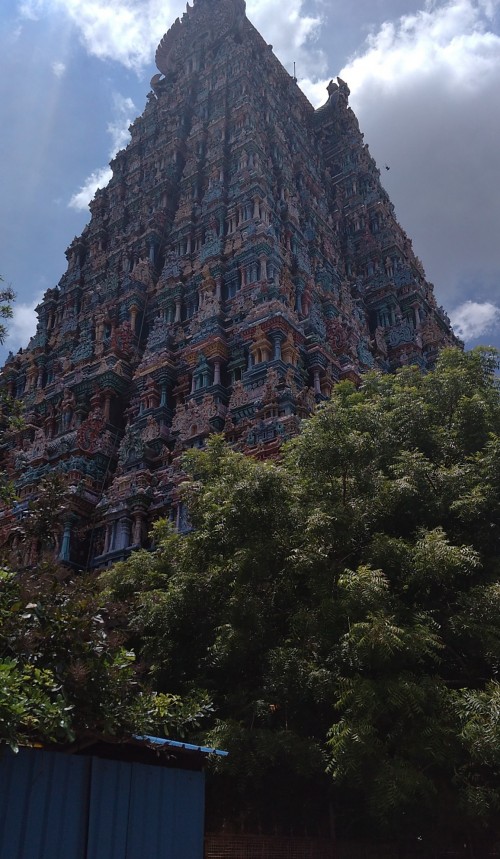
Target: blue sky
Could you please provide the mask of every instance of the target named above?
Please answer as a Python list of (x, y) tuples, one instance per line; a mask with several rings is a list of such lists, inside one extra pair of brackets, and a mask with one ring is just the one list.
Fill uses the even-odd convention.
[[(327, 81), (339, 73), (351, 87), (351, 102), (403, 227), (407, 230), (442, 303), (468, 347), (481, 342), (500, 346), (500, 0), (287, 0), (247, 0), (247, 14), (291, 72), (294, 61), (301, 86), (314, 104), (323, 103)], [(87, 204), (97, 184), (106, 182), (106, 167), (113, 152), (126, 145), (128, 124), (143, 110), (151, 76), (155, 73), (154, 52), (158, 41), (186, 4), (172, 0), (3, 0), (0, 9), (0, 48), (2, 59), (0, 82), (0, 272), (18, 295), (7, 348), (25, 346), (35, 326), (33, 308), (46, 289), (56, 285), (65, 268), (64, 250), (89, 219)]]

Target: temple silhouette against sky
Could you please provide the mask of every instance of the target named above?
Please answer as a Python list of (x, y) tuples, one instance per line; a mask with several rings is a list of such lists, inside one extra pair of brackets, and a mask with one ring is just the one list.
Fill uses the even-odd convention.
[(370, 369), (390, 371), (405, 363), (431, 368), (440, 349), (457, 341), (392, 206), (348, 102), (349, 88), (343, 80), (329, 83), (327, 103), (316, 111), (245, 15), (245, 0), (197, 0), (163, 37), (156, 53), (157, 68), (144, 112), (131, 126), (131, 143), (112, 159), (113, 178), (90, 202), (91, 221), (67, 249), (68, 268), (57, 286), (48, 290), (37, 309), (39, 324), (27, 348), (9, 359), (3, 371), (4, 386), (26, 406), (26, 426), (11, 439), (8, 466), (16, 482), (19, 503), (3, 516), (5, 538), (46, 475), (59, 469), (69, 482), (70, 504), (58, 538), (59, 559), (77, 566), (105, 566), (147, 542), (151, 521), (169, 515), (182, 529), (185, 516), (179, 498), (179, 456), (186, 448), (202, 446), (209, 433), (222, 432), (234, 448), (262, 458), (275, 455), (284, 441), (298, 432), (301, 420), (343, 379), (357, 380)]

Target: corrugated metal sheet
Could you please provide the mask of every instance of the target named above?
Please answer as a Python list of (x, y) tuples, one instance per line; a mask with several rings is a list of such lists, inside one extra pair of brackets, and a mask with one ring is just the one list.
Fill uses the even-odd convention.
[(103, 760), (94, 758), (87, 859), (187, 859), (203, 859), (204, 807), (204, 778), (203, 773)]
[(0, 757), (0, 859), (203, 859), (204, 803), (204, 776), (202, 772), (97, 758), (31, 750), (21, 750), (17, 756), (7, 752)]
[(90, 795), (88, 833), (88, 846), (86, 859), (125, 859), (126, 854), (131, 774), (131, 764), (122, 762), (92, 758), (92, 787)]
[(40, 751), (20, 750), (17, 755), (4, 751), (0, 760), (0, 856), (5, 859), (85, 859), (87, 820), (87, 801), (89, 789), (90, 759), (84, 758), (75, 758), (65, 755)]
[(126, 859), (144, 859), (144, 844), (148, 843), (148, 859), (163, 859), (163, 857), (174, 857), (178, 859), (203, 859), (203, 832), (204, 778), (202, 773), (185, 771), (176, 769), (164, 770), (140, 765), (134, 769), (131, 789), (129, 825)]

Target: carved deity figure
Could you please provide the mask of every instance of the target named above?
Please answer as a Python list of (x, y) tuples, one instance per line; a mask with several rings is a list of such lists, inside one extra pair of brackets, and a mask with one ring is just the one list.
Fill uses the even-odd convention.
[(65, 388), (61, 406), (62, 418), (62, 427), (63, 431), (68, 431), (71, 427), (74, 414), (74, 409), (76, 404), (76, 400), (74, 394), (69, 388)]

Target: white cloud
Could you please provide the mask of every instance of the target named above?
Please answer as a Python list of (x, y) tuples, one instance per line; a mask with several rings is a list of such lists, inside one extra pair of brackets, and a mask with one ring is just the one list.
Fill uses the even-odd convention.
[(273, 50), (291, 74), (293, 70), (293, 62), (296, 62), (297, 75), (301, 78), (317, 76), (326, 72), (326, 58), (315, 42), (321, 25), (321, 16), (305, 13), (303, 0), (289, 0), (285, 6), (281, 0), (247, 0), (247, 15), (268, 43), (273, 44)]
[(62, 62), (58, 61), (54, 61), (51, 66), (52, 70), (54, 74), (57, 78), (61, 78), (64, 74), (66, 70), (66, 65)]
[[(114, 60), (137, 72), (151, 63), (156, 48), (162, 36), (176, 17), (182, 15), (185, 9), (184, 0), (72, 0), (24, 0), (19, 7), (20, 13), (24, 18), (37, 19), (43, 14), (65, 14), (78, 30), (83, 44), (89, 53), (102, 59)], [(302, 73), (313, 74), (324, 62), (321, 52), (314, 49), (313, 43), (320, 24), (319, 16), (304, 12), (304, 0), (291, 0), (284, 6), (281, 0), (249, 0), (247, 7), (248, 15), (285, 64), (290, 65), (294, 60), (298, 62)]]
[[(132, 100), (116, 92), (113, 97), (113, 107), (114, 119), (107, 125), (107, 130), (111, 137), (112, 144), (109, 154), (111, 158), (128, 143), (130, 136), (128, 129), (137, 110)], [(103, 167), (94, 171), (88, 176), (79, 190), (73, 194), (69, 201), (68, 206), (76, 210), (86, 210), (90, 201), (98, 189), (106, 186), (112, 177), (112, 170), (108, 167)]]
[(145, 3), (138, 0), (24, 0), (19, 7), (21, 16), (31, 19), (36, 19), (46, 14), (65, 14), (78, 30), (83, 44), (89, 53), (102, 59), (110, 59), (118, 61), (128, 68), (138, 71), (145, 65), (150, 63), (155, 48), (166, 28), (176, 16), (182, 13), (183, 7), (181, 0), (175, 0), (168, 5), (162, 0), (149, 0)]
[[(160, 39), (175, 17), (184, 11), (184, 3), (176, 0), (167, 9), (163, 0), (150, 0), (146, 3), (135, 0), (106, 0), (26, 0), (21, 7), (25, 16), (36, 17), (43, 12), (64, 11), (79, 30), (83, 42), (88, 52), (102, 59), (112, 59), (121, 63), (126, 67), (138, 71), (151, 62)], [(248, 11), (258, 29), (273, 46), (282, 61), (290, 66), (293, 61), (298, 61), (303, 70), (323, 68), (326, 62), (321, 53), (312, 46), (320, 22), (319, 17), (303, 13), (303, 0), (290, 0), (284, 16), (281, 0), (249, 0)], [(129, 142), (128, 126), (133, 119), (136, 108), (131, 99), (115, 94), (114, 101), (114, 118), (107, 126), (112, 139), (111, 157)], [(85, 209), (98, 188), (106, 185), (112, 175), (108, 168), (99, 168), (92, 173), (70, 200), (68, 206), (78, 210)]]
[(312, 80), (307, 77), (299, 79), (299, 85), (313, 106), (318, 107), (325, 103), (328, 97), (326, 88), (331, 78), (331, 76), (323, 80)]
[(38, 20), (39, 16), (39, 8), (38, 8), (41, 4), (32, 0), (26, 0), (26, 2), (21, 2), (19, 5), (19, 13), (21, 17), (30, 20)]
[(35, 312), (35, 308), (43, 298), (43, 292), (36, 293), (36, 295), (31, 303), (13, 303), (13, 317), (7, 321), (8, 334), (4, 344), (5, 349), (13, 352), (17, 352), (19, 348), (25, 345), (36, 331), (37, 321), (37, 316)]
[[(500, 243), (497, 239), (497, 226), (500, 221), (500, 195), (497, 190), (500, 171), (500, 113), (496, 108), (500, 86), (500, 36), (495, 30), (495, 18), (500, 8), (500, 0), (422, 0), (421, 10), (387, 21), (371, 32), (361, 49), (340, 72), (351, 88), (351, 102), (371, 150), (379, 165), (390, 164), (390, 172), (384, 171), (384, 183), (396, 207), (397, 214), (436, 286), (440, 302), (453, 306), (465, 300), (473, 286), (478, 302), (494, 301), (492, 289), (500, 274)], [(185, 0), (22, 0), (23, 15), (35, 18), (50, 13), (71, 20), (88, 53), (138, 71), (151, 64), (157, 43), (174, 18), (185, 10)], [(295, 59), (302, 88), (315, 105), (325, 102), (326, 73), (325, 60), (316, 40), (322, 23), (317, 9), (328, 10), (329, 6), (318, 0), (247, 0), (247, 14), (290, 72)], [(127, 143), (125, 117), (132, 119), (132, 109), (116, 109), (108, 128), (115, 149)], [(104, 168), (94, 171), (71, 201), (72, 206), (85, 207), (97, 184), (104, 184), (109, 174)]]
[[(429, 0), (421, 11), (386, 22), (368, 37), (363, 48), (339, 73), (351, 88), (351, 101), (371, 151), (379, 165), (388, 164), (392, 169), (382, 177), (403, 226), (410, 235), (441, 300), (450, 305), (461, 303), (474, 287), (478, 301), (490, 301), (500, 275), (500, 243), (497, 236), (500, 219), (500, 196), (497, 189), (500, 172), (500, 112), (496, 108), (500, 86), (500, 36), (495, 31), (494, 15), (500, 8), (500, 0), (450, 0), (439, 2)], [(312, 93), (318, 95), (322, 84), (313, 85)]]
[(443, 75), (449, 90), (457, 84), (477, 93), (484, 85), (483, 75), (494, 74), (499, 62), (500, 37), (487, 28), (499, 4), (498, 0), (485, 3), (480, 0), (450, 0), (439, 5), (428, 0), (424, 9), (414, 14), (402, 16), (397, 22), (385, 22), (378, 31), (368, 37), (365, 51), (346, 66), (341, 75), (348, 74), (350, 86), (354, 94), (369, 83), (390, 91), (399, 91), (409, 79), (434, 78), (438, 75)]
[(457, 335), (466, 342), (474, 340), (494, 331), (500, 324), (500, 307), (490, 302), (478, 302), (467, 300), (450, 313), (451, 322)]
[(113, 94), (113, 111), (115, 115), (114, 120), (108, 123), (107, 130), (111, 136), (112, 144), (110, 152), (110, 157), (112, 157), (122, 148), (128, 144), (130, 138), (129, 127), (135, 117), (137, 109), (131, 98), (125, 97), (118, 93)]
[(112, 172), (110, 168), (100, 168), (89, 175), (79, 190), (73, 194), (69, 201), (68, 206), (76, 210), (86, 210), (90, 202), (99, 188), (104, 188), (108, 183), (112, 176)]

